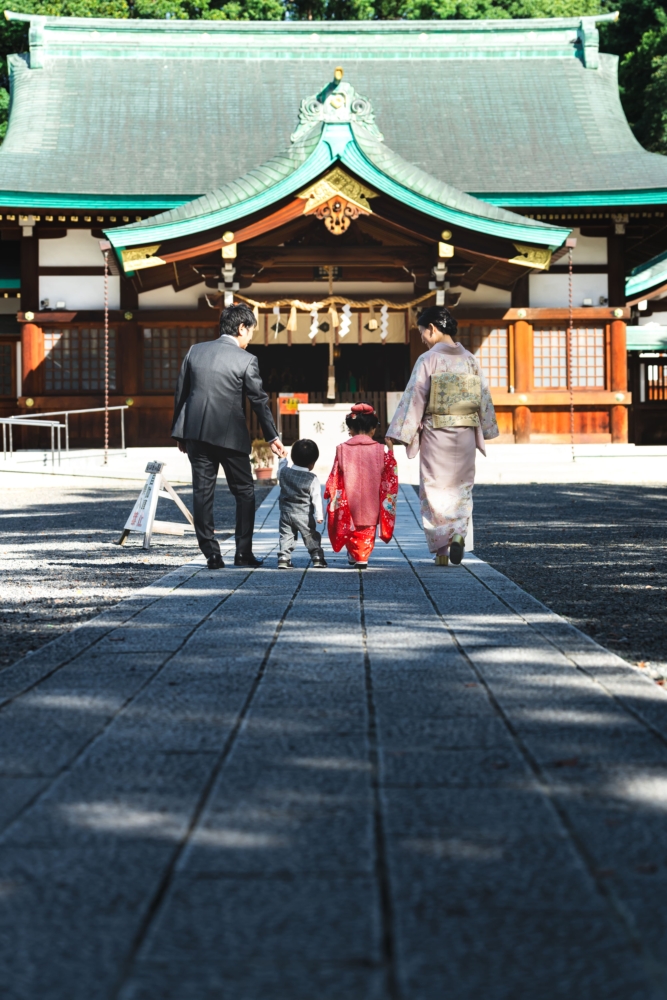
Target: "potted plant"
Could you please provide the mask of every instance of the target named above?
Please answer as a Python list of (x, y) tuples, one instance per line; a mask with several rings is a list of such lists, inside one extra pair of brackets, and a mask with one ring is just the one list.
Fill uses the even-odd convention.
[(267, 479), (271, 479), (273, 475), (274, 455), (269, 444), (263, 439), (256, 439), (252, 441), (251, 459), (257, 480)]

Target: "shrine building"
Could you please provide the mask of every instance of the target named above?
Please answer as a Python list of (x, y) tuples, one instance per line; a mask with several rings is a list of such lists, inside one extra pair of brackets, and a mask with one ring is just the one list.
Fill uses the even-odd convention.
[[(0, 150), (0, 402), (1, 415), (100, 406), (103, 397), (105, 289), (108, 303), (110, 404), (130, 402), (128, 444), (168, 443), (176, 376), (189, 345), (217, 336), (220, 308), (234, 301), (248, 302), (259, 318), (253, 349), (275, 409), (280, 393), (307, 393), (313, 402), (371, 399), (385, 424), (392, 395), (403, 389), (421, 346), (415, 320), (423, 305), (447, 303), (458, 320), (461, 342), (476, 354), (490, 382), (503, 442), (567, 442), (610, 443), (662, 441), (666, 354), (649, 337), (667, 290), (667, 158), (645, 151), (633, 137), (620, 105), (616, 57), (599, 52), (597, 23), (610, 17), (488, 21), (272, 22), (115, 20), (47, 17), (6, 12), (8, 19), (30, 22), (30, 52), (10, 56), (11, 107), (8, 131)], [(99, 424), (71, 420), (72, 443), (84, 446), (100, 439)], [(287, 443), (296, 434), (296, 417), (282, 421)]]

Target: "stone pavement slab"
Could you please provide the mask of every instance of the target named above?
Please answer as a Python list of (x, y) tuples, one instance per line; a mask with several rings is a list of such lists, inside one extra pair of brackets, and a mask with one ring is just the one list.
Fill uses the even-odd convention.
[(402, 490), (395, 541), (378, 546), (367, 572), (347, 568), (345, 557), (328, 552), (329, 569), (313, 570), (299, 547), (293, 572), (276, 571), (277, 513), (275, 490), (260, 508), (256, 549), (268, 562), (255, 571), (230, 568), (211, 574), (200, 557), (85, 625), (0, 672), (0, 964), (6, 1000), (496, 1000), (658, 1000), (667, 998), (667, 695), (641, 673), (585, 636), (471, 554), (461, 567), (435, 567), (426, 552), (414, 490)]

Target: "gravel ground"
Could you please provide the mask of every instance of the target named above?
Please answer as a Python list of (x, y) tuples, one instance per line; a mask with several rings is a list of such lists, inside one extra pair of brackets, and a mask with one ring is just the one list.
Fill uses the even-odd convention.
[(475, 553), (610, 650), (648, 671), (659, 683), (667, 674), (667, 487), (533, 484), (529, 485), (477, 485), (474, 492)]
[[(62, 488), (56, 483), (48, 488), (0, 488), (0, 622), (2, 637), (0, 668), (90, 618), (200, 553), (193, 533), (182, 536), (154, 535), (151, 550), (143, 551), (141, 535), (131, 535), (123, 548), (112, 543), (118, 538), (140, 489)], [(218, 484), (216, 495), (216, 531), (233, 532), (236, 506), (226, 486)], [(160, 499), (157, 516), (163, 520), (181, 520), (175, 504)], [(190, 487), (176, 490), (192, 510)], [(259, 506), (270, 487), (256, 488), (256, 502)]]

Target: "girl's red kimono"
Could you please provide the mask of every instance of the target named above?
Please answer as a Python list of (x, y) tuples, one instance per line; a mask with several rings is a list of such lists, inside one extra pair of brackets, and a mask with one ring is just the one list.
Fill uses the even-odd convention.
[(329, 501), (327, 520), (328, 533), (334, 551), (338, 553), (345, 544), (352, 561), (365, 565), (374, 547), (377, 525), (380, 524), (380, 537), (385, 543), (390, 541), (394, 531), (398, 485), (397, 470), (393, 452), (361, 432), (337, 447), (335, 461), (327, 482), (324, 495)]

